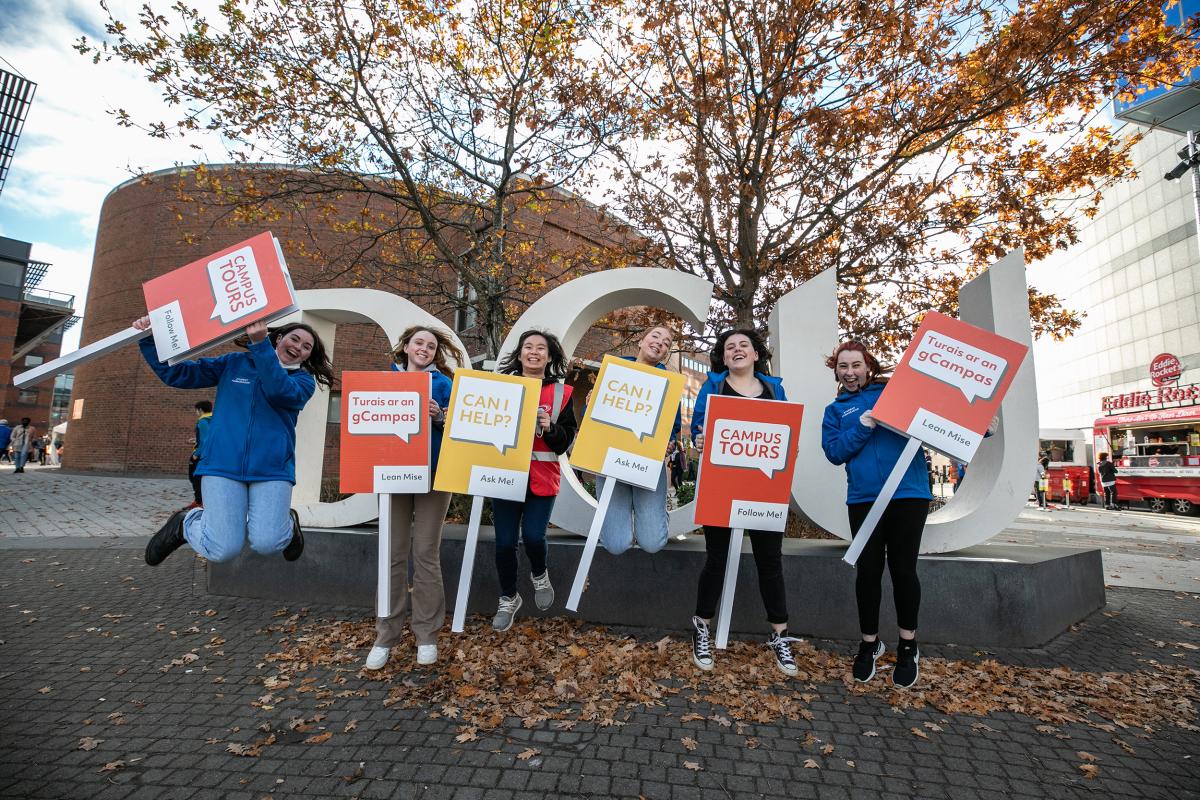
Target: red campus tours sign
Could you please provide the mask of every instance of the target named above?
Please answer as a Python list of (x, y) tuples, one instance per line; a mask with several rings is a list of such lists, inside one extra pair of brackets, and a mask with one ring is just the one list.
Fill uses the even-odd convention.
[(967, 462), (972, 458), (1027, 352), (1024, 345), (935, 312), (926, 315), (871, 414), (877, 421), (894, 430), (918, 440), (958, 461)]
[(272, 320), (296, 310), (293, 286), (279, 243), (270, 232), (265, 232), (144, 283), (143, 289), (159, 358), (172, 364), (239, 334), (248, 324), (261, 320)]
[(767, 401), (713, 395), (708, 398), (704, 435), (705, 440), (696, 493), (695, 524), (744, 529), (781, 531), (785, 528), (804, 406), (796, 403)]
[(428, 373), (389, 371), (355, 372), (342, 372), (341, 434), (340, 447), (340, 490), (345, 493), (407, 494), (428, 492), (431, 483), (430, 466), (430, 419), (428, 409), (431, 381)]

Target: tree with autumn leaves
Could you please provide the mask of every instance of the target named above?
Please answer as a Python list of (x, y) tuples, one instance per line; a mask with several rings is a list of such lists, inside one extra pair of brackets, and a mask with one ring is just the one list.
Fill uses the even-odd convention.
[[(622, 4), (612, 0), (476, 0), (248, 3), (231, 1), (221, 5), (219, 25), (179, 3), (169, 18), (145, 10), (135, 32), (110, 19), (111, 42), (79, 50), (138, 63), (182, 112), (177, 120), (145, 125), (159, 137), (210, 127), (229, 139), (235, 161), (284, 161), (306, 169), (282, 189), (243, 185), (227, 197), (242, 212), (315, 214), (342, 237), (334, 263), (374, 281), (391, 274), (414, 295), (476, 308), (490, 354), (521, 305), (554, 280), (599, 267), (653, 264), (704, 276), (718, 287), (711, 325), (761, 325), (775, 298), (827, 268), (837, 269), (843, 329), (894, 352), (926, 309), (955, 312), (958, 287), (1006, 250), (1022, 245), (1032, 262), (1075, 241), (1079, 216), (1093, 213), (1105, 187), (1131, 176), (1130, 137), (1116, 137), (1102, 113), (1118, 86), (1172, 82), (1199, 62), (1192, 27), (1170, 28), (1156, 2), (1074, 0), (883, 0), (669, 0), (654, 4)], [(557, 197), (604, 196), (633, 229), (606, 228), (576, 253), (549, 252), (528, 227)], [(1077, 315), (1057, 298), (1029, 292), (1036, 332), (1064, 336), (1078, 325)], [(355, 216), (336, 210), (348, 195), (361, 199)]]

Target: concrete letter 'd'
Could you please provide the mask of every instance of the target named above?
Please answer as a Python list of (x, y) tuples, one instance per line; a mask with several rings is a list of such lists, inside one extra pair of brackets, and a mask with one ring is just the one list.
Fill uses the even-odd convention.
[[(999, 430), (981, 445), (959, 490), (944, 507), (929, 517), (922, 541), (922, 553), (936, 553), (956, 550), (984, 542), (1003, 530), (1018, 514), (1027, 497), (1031, 471), (1036, 456), (1038, 423), (1036, 389), (1031, 352), (1022, 364), (1002, 404)], [(838, 340), (836, 286), (833, 270), (828, 270), (779, 299), (771, 314), (770, 323), (776, 367), (784, 377), (789, 398), (804, 404), (809, 409), (823, 409), (833, 398), (837, 387), (824, 361)], [(1013, 251), (960, 290), (961, 320), (1030, 346), (1031, 336), (1023, 251)], [(830, 465), (820, 448), (820, 424), (802, 425), (798, 466), (791, 496), (801, 514), (818, 526), (845, 539), (851, 538), (844, 501), (846, 489), (844, 468)]]
[[(618, 309), (633, 306), (653, 306), (679, 316), (698, 330), (703, 330), (709, 309), (713, 285), (704, 279), (678, 272), (647, 268), (624, 268), (589, 274), (556, 287), (530, 306), (516, 322), (502, 345), (501, 354), (512, 351), (522, 331), (535, 328), (552, 333), (558, 337), (569, 359), (583, 335), (597, 319)], [(554, 506), (551, 522), (578, 535), (586, 535), (597, 507), (596, 500), (585, 491), (571, 469), (562, 469), (563, 487)], [(693, 530), (693, 503), (670, 512), (669, 530), (672, 535)]]
[[(449, 332), (455, 344), (462, 348), (462, 342), (440, 320), (405, 299), (384, 291), (364, 289), (299, 290), (296, 294), (301, 313), (280, 320), (277, 324), (299, 321), (309, 324), (318, 332), (332, 360), (335, 347), (335, 331), (337, 323), (368, 323), (378, 325), (394, 345), (407, 327), (416, 324), (426, 324)], [(321, 503), (320, 495), (326, 427), (328, 423), (329, 392), (319, 385), (318, 391), (301, 412), (297, 423), (296, 478), (293, 501), (303, 525), (324, 528), (346, 527), (370, 521), (378, 516), (378, 506), (372, 494), (358, 494), (334, 503)]]

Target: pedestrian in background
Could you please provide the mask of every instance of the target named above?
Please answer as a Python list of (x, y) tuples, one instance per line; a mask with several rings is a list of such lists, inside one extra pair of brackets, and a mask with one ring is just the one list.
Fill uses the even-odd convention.
[(1097, 472), (1102, 486), (1104, 507), (1107, 510), (1117, 510), (1117, 499), (1116, 482), (1118, 471), (1115, 465), (1111, 460), (1108, 453), (1100, 453), (1098, 457)]
[(12, 429), (10, 441), (15, 468), (14, 474), (25, 472), (24, 467), (28, 460), (36, 439), (36, 431), (31, 425), (31, 418), (23, 417), (19, 426)]
[(193, 450), (189, 458), (188, 469), (188, 477), (193, 489), (194, 501), (190, 507), (199, 507), (203, 505), (202, 492), (202, 479), (196, 475), (196, 470), (202, 456), (208, 428), (212, 417), (213, 405), (209, 400), (201, 400), (194, 404), (194, 410), (197, 417), (194, 428)]

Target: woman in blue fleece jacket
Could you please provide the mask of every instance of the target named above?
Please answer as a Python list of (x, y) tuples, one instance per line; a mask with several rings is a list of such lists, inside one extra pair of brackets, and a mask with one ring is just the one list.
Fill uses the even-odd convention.
[[(917, 682), (919, 651), (915, 640), (920, 600), (920, 586), (916, 568), (922, 533), (932, 498), (924, 458), (918, 451), (906, 469), (900, 483), (858, 561), (855, 587), (862, 641), (852, 669), (855, 679), (865, 683), (875, 676), (875, 663), (886, 649), (878, 636), (882, 578), (885, 561), (891, 575), (900, 639), (892, 679), (895, 686), (905, 689)], [(822, 427), (822, 447), (830, 463), (846, 466), (848, 482), (847, 502), (851, 531), (856, 534), (906, 445), (907, 438), (877, 425), (871, 414), (885, 384), (879, 379), (880, 364), (861, 343), (851, 341), (839, 345), (825, 363), (834, 371), (840, 393), (825, 409)]]
[[(704, 449), (703, 433), (709, 396), (713, 394), (764, 400), (785, 401), (786, 397), (781, 380), (768, 374), (771, 354), (756, 332), (748, 329), (726, 330), (718, 336), (710, 356), (713, 370), (697, 395), (690, 430), (697, 448)], [(786, 675), (793, 676), (799, 672), (789, 645), (793, 640), (787, 633), (788, 614), (781, 556), (782, 532), (747, 530), (746, 534), (750, 539), (758, 575), (759, 589), (772, 630), (765, 645), (771, 650), (777, 668)], [(701, 670), (712, 670), (714, 663), (709, 626), (716, 612), (724, 580), (731, 533), (730, 528), (704, 525), (706, 560), (699, 577), (692, 636), (692, 661)]]
[[(332, 385), (333, 372), (320, 339), (309, 326), (296, 322), (271, 331), (263, 321), (246, 326), (244, 339), (238, 340), (247, 350), (170, 365), (158, 360), (152, 336), (141, 340), (140, 347), (145, 360), (164, 383), (175, 388), (194, 389), (216, 386), (215, 409), (195, 473), (201, 477), (205, 507), (177, 511), (147, 544), (145, 560), (155, 566), (186, 541), (198, 553), (213, 562), (229, 561), (239, 554), (248, 538), (251, 548), (262, 555), (282, 552), (286, 560), (296, 560), (304, 548), (297, 515), (289, 508), (295, 477), (295, 426), (300, 411), (315, 392), (316, 382)], [(133, 323), (140, 330), (150, 329), (149, 316)]]

